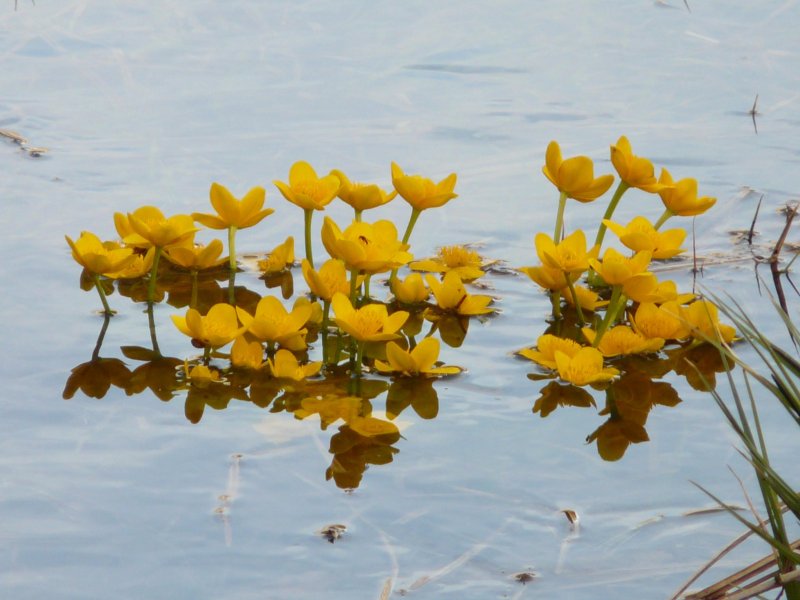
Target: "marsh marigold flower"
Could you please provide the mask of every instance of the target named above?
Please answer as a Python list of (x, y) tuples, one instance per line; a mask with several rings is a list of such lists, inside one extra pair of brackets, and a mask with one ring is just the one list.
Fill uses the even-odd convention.
[[(624, 325), (619, 325), (612, 328), (605, 333), (596, 348), (606, 357), (656, 352), (664, 346), (664, 338), (649, 338)], [(589, 328), (583, 328), (582, 332), (589, 343), (593, 344), (596, 337), (596, 332)]]
[(423, 260), (411, 262), (408, 267), (413, 270), (438, 273), (445, 273), (451, 271), (457, 272), (462, 281), (469, 282), (481, 277), (485, 274), (481, 268), (482, 261), (480, 255), (475, 251), (460, 245), (440, 247), (437, 256)]
[(388, 193), (375, 184), (368, 184), (357, 182), (352, 182), (341, 170), (335, 169), (330, 172), (340, 181), (340, 185), (337, 195), (340, 199), (352, 207), (357, 213), (384, 205), (396, 197), (397, 192), (395, 191)]
[(672, 258), (685, 250), (679, 247), (685, 239), (686, 231), (681, 228), (671, 229), (663, 232), (657, 231), (651, 222), (643, 216), (637, 216), (624, 226), (607, 219), (602, 220), (604, 224), (617, 235), (621, 243), (635, 252), (646, 250), (651, 252), (652, 259), (660, 260)]
[(693, 178), (685, 178), (675, 182), (668, 170), (663, 168), (658, 181), (668, 187), (658, 192), (666, 209), (674, 215), (681, 216), (694, 216), (704, 213), (716, 203), (716, 198), (710, 197), (697, 197), (697, 181)]
[(310, 304), (296, 305), (291, 312), (287, 311), (280, 300), (273, 296), (264, 296), (257, 304), (255, 314), (251, 315), (241, 307), (236, 308), (237, 314), (242, 323), (246, 325), (247, 331), (260, 341), (279, 345), (290, 350), (302, 350), (306, 348), (305, 338), (307, 331), (305, 325), (312, 313), (312, 308)]
[(397, 279), (391, 280), (391, 288), (394, 295), (398, 302), (409, 305), (418, 304), (426, 301), (430, 295), (430, 291), (426, 286), (420, 273), (412, 273), (403, 280)]
[(378, 221), (372, 224), (355, 221), (342, 232), (333, 220), (326, 216), (322, 230), (322, 237), (324, 245), (331, 257), (341, 259), (349, 269), (355, 269), (361, 273), (371, 274), (390, 271), (409, 262), (414, 257), (407, 251), (408, 245), (398, 241), (396, 228), (392, 222), (385, 220)]
[(301, 381), (309, 377), (316, 375), (321, 370), (322, 362), (311, 362), (301, 366), (294, 354), (288, 350), (281, 349), (276, 352), (274, 358), (268, 360), (269, 367), (273, 377), (284, 379), (290, 379), (296, 381)]
[(456, 184), (457, 177), (454, 172), (438, 183), (434, 183), (431, 179), (416, 175), (406, 175), (397, 163), (392, 162), (391, 167), (393, 184), (398, 194), (415, 209), (420, 211), (441, 206), (457, 196), (453, 191)]
[(682, 340), (690, 335), (689, 329), (683, 320), (679, 318), (680, 312), (680, 306), (675, 300), (663, 303), (660, 307), (653, 303), (640, 303), (632, 319), (632, 324), (635, 330), (647, 338), (661, 338), (667, 340)]
[[(553, 269), (557, 269), (572, 276), (579, 275), (589, 269), (590, 261), (596, 258), (599, 250), (596, 246), (587, 251), (585, 235), (582, 230), (577, 230), (556, 244), (549, 235), (542, 233), (536, 234), (535, 243), (537, 254), (544, 265)], [(561, 287), (566, 284), (565, 280)]]
[(340, 187), (340, 180), (334, 175), (318, 177), (312, 166), (304, 161), (298, 161), (290, 168), (288, 184), (277, 180), (273, 182), (286, 200), (306, 210), (323, 210), (336, 196)]
[(219, 258), (224, 248), (222, 243), (219, 239), (214, 239), (206, 246), (200, 245), (172, 247), (166, 250), (165, 254), (168, 260), (178, 266), (191, 271), (199, 271), (212, 268), (225, 262), (227, 257)]
[(614, 177), (609, 174), (594, 178), (593, 161), (585, 156), (576, 156), (563, 160), (559, 144), (555, 141), (551, 141), (547, 147), (546, 156), (546, 162), (542, 170), (544, 174), (559, 190), (568, 197), (586, 203), (594, 200), (605, 193), (613, 183)]
[(621, 136), (615, 145), (611, 145), (611, 161), (621, 179), (627, 186), (638, 188), (644, 191), (654, 193), (662, 190), (667, 186), (656, 181), (653, 165), (650, 160), (633, 154), (630, 142), (625, 136)]
[(395, 373), (410, 377), (422, 375), (434, 376), (458, 374), (462, 370), (456, 366), (435, 367), (440, 351), (440, 344), (437, 338), (428, 337), (424, 339), (411, 350), (405, 350), (396, 343), (390, 341), (386, 347), (387, 362), (376, 360), (374, 365), (378, 371), (385, 373)]
[(144, 206), (137, 209), (132, 213), (127, 213), (127, 222), (133, 232), (122, 239), (126, 245), (144, 248), (152, 246), (164, 249), (173, 246), (191, 243), (198, 228), (194, 227), (194, 222), (191, 216), (181, 214), (172, 216), (168, 218), (155, 206)]
[(284, 242), (271, 250), (266, 258), (258, 261), (257, 265), (260, 271), (265, 274), (270, 274), (282, 271), (293, 264), (295, 259), (294, 246), (294, 238), (290, 235)]
[(394, 339), (399, 337), (398, 331), (408, 318), (409, 313), (405, 311), (397, 311), (389, 315), (386, 306), (382, 304), (369, 304), (357, 309), (353, 307), (348, 297), (341, 293), (333, 295), (332, 304), (335, 315), (335, 322), (344, 332), (359, 342), (384, 341)]
[(572, 358), (583, 347), (578, 343), (571, 339), (563, 338), (550, 334), (544, 334), (539, 337), (535, 348), (526, 348), (517, 352), (517, 354), (546, 368), (553, 370), (558, 370), (554, 354), (558, 351), (563, 353)]
[[(318, 270), (314, 270), (306, 259), (302, 261), (302, 271), (304, 278), (312, 293), (326, 302), (330, 302), (334, 294), (338, 292), (349, 294), (350, 286), (347, 276), (347, 271), (343, 261), (336, 258), (331, 258), (323, 264)], [(357, 285), (360, 285), (361, 281), (357, 281)]]
[[(565, 273), (557, 268), (541, 265), (543, 266), (536, 266), (520, 267), (518, 270), (526, 275), (541, 287), (552, 292), (562, 290), (566, 284)], [(569, 275), (571, 283), (580, 278), (581, 272)]]
[(620, 373), (616, 368), (603, 366), (603, 356), (597, 348), (583, 347), (572, 356), (556, 349), (554, 356), (559, 377), (563, 381), (579, 386), (609, 381)]
[(426, 275), (426, 280), (431, 291), (436, 299), (438, 307), (441, 311), (454, 313), (465, 316), (471, 316), (490, 313), (495, 310), (487, 306), (493, 301), (490, 296), (468, 294), (458, 274), (454, 272), (448, 272), (441, 283), (434, 275)]
[(254, 226), (275, 211), (271, 208), (263, 209), (266, 193), (263, 187), (257, 186), (249, 190), (241, 200), (236, 199), (226, 187), (217, 183), (212, 183), (210, 190), (210, 201), (217, 214), (192, 213), (192, 219), (212, 229), (222, 230), (231, 227), (242, 229)]
[(132, 248), (120, 248), (118, 244), (111, 242), (103, 243), (94, 233), (83, 231), (76, 242), (68, 236), (64, 236), (72, 251), (72, 255), (75, 261), (90, 272), (97, 275), (118, 272), (134, 261)]
[(645, 277), (649, 275), (646, 270), (650, 263), (651, 255), (649, 251), (640, 251), (630, 258), (626, 257), (613, 248), (608, 248), (604, 254), (602, 262), (594, 258), (589, 259), (592, 269), (609, 285), (624, 285), (635, 277)]
[(735, 335), (735, 329), (731, 326), (719, 322), (718, 309), (716, 305), (708, 300), (701, 299), (681, 308), (680, 315), (688, 327), (693, 338), (703, 341), (720, 339), (726, 343), (730, 343)]
[(236, 310), (231, 304), (219, 303), (212, 306), (204, 317), (195, 309), (189, 308), (184, 316), (173, 315), (171, 318), (176, 326), (182, 333), (199, 342), (205, 347), (215, 349), (226, 345), (241, 335), (246, 330), (246, 326), (240, 325)]

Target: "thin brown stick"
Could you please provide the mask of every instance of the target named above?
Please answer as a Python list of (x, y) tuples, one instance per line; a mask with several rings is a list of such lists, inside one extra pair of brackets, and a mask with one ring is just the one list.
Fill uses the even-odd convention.
[(770, 257), (769, 262), (778, 262), (780, 253), (784, 244), (794, 218), (800, 206), (800, 202), (797, 202), (787, 213), (785, 226), (776, 244)]
[(752, 245), (752, 241), (754, 233), (754, 230), (759, 213), (762, 202), (765, 195), (762, 194), (759, 199), (754, 216), (751, 223), (747, 238), (748, 245)]

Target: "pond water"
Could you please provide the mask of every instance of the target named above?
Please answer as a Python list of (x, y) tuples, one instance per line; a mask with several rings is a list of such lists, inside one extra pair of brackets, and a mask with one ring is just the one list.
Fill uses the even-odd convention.
[[(274, 215), (236, 238), (241, 255), (263, 253), (291, 235), (302, 238), (302, 211), (284, 201), (271, 183), (302, 158), (323, 171), (339, 167), (356, 179), (390, 185), (389, 162), (438, 179), (456, 171), (458, 199), (422, 216), (412, 238), (414, 255), (426, 257), (445, 244), (480, 243), (480, 254), (513, 267), (536, 263), (533, 235), (552, 229), (558, 195), (540, 171), (548, 141), (558, 139), (565, 155), (588, 154), (599, 172), (611, 172), (607, 147), (626, 134), (636, 151), (679, 177), (697, 177), (701, 193), (718, 197), (717, 206), (695, 222), (695, 241), (704, 269), (694, 282), (689, 261), (668, 271), (683, 291), (696, 284), (715, 293), (731, 293), (775, 337), (783, 335), (766, 296), (759, 291), (749, 250), (728, 233), (749, 228), (758, 198), (764, 196), (754, 251), (767, 254), (783, 225), (778, 209), (797, 197), (800, 127), (800, 3), (790, 0), (744, 3), (634, 0), (613, 3), (561, 2), (303, 2), (66, 0), (56, 3), (6, 0), (0, 11), (0, 126), (50, 150), (38, 159), (0, 137), (0, 189), (5, 205), (0, 225), (5, 291), (0, 300), (7, 340), (0, 368), (5, 386), (0, 402), (0, 596), (11, 598), (379, 598), (384, 590), (421, 598), (665, 598), (740, 530), (734, 519), (722, 513), (686, 514), (714, 505), (689, 482), (697, 481), (733, 504), (744, 504), (743, 492), (726, 467), (730, 463), (752, 492), (754, 482), (713, 399), (673, 372), (664, 377), (682, 401), (655, 405), (645, 424), (649, 441), (631, 445), (620, 460), (606, 461), (586, 438), (604, 422), (602, 393), (593, 392), (597, 408), (561, 407), (544, 419), (532, 410), (544, 383), (528, 380), (533, 365), (511, 355), (543, 334), (551, 304), (527, 278), (502, 272), (486, 276), (500, 314), (472, 323), (461, 348), (443, 347), (442, 359), (468, 372), (434, 383), (439, 405), (410, 406), (399, 415), (403, 437), (387, 449), (337, 459), (346, 471), (341, 481), (326, 478), (336, 428), (233, 398), (224, 411), (208, 405), (196, 425), (186, 418), (186, 391), (164, 401), (151, 391), (112, 386), (101, 399), (62, 396), (73, 368), (90, 360), (103, 324), (96, 294), (79, 290), (79, 272), (62, 237), (89, 230), (113, 239), (113, 213), (155, 203), (167, 213), (208, 211), (208, 185), (220, 181), (238, 195), (255, 185), (265, 185)], [(123, 356), (122, 346), (152, 347), (145, 308), (116, 293), (109, 298), (118, 312), (104, 333), (100, 356), (122, 360), (131, 372), (143, 363)], [(772, 460), (795, 471), (796, 441), (781, 426), (781, 410), (765, 401), (762, 415), (770, 433)], [(197, 354), (169, 321), (178, 309), (159, 303), (153, 312), (161, 352), (182, 359)], [(634, 190), (621, 203), (618, 220), (661, 213), (652, 197)], [(594, 227), (602, 206), (569, 204), (567, 228)], [(755, 543), (722, 563), (720, 577), (766, 552)], [(375, 212), (404, 226), (408, 207), (398, 200)], [(345, 535), (330, 545), (317, 531), (334, 522), (346, 525)], [(236, 283), (266, 294), (256, 273), (246, 269)], [(326, 213), (343, 222), (347, 207), (331, 205)], [(572, 529), (562, 510), (577, 511), (581, 527)], [(514, 580), (514, 573), (536, 574), (526, 586)], [(385, 394), (372, 401), (376, 411), (387, 409)], [(786, 286), (791, 311), (797, 306), (794, 290)]]

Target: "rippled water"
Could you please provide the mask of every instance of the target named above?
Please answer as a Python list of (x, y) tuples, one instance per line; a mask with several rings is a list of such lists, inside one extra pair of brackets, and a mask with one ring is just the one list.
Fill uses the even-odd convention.
[[(753, 479), (733, 448), (734, 439), (709, 396), (670, 376), (683, 401), (675, 407), (656, 406), (646, 424), (650, 442), (630, 446), (622, 461), (605, 462), (584, 438), (603, 422), (594, 409), (560, 409), (545, 420), (531, 411), (541, 385), (526, 379), (531, 367), (509, 355), (542, 333), (550, 304), (527, 280), (505, 274), (489, 277), (503, 313), (484, 323), (473, 322), (463, 347), (442, 357), (469, 369), (465, 375), (437, 383), (438, 416), (425, 420), (408, 408), (400, 417), (408, 423), (390, 464), (370, 466), (358, 488), (348, 493), (325, 479), (331, 430), (234, 400), (224, 412), (207, 408), (197, 426), (185, 419), (183, 396), (164, 403), (148, 391), (130, 397), (114, 386), (102, 400), (61, 397), (71, 369), (90, 358), (101, 326), (95, 293), (83, 293), (63, 236), (87, 229), (112, 238), (112, 214), (153, 202), (169, 213), (207, 210), (209, 182), (220, 181), (237, 193), (264, 184), (275, 215), (237, 238), (240, 253), (263, 252), (302, 230), (302, 215), (271, 188), (297, 159), (389, 185), (389, 161), (438, 178), (457, 171), (459, 199), (423, 217), (414, 233), (414, 252), (426, 256), (445, 243), (481, 242), (481, 253), (514, 266), (534, 263), (533, 234), (551, 228), (557, 199), (540, 170), (547, 142), (558, 139), (566, 155), (589, 154), (603, 173), (611, 169), (607, 147), (625, 133), (639, 152), (679, 177), (697, 177), (702, 193), (719, 197), (716, 208), (696, 224), (697, 253), (707, 259), (698, 285), (732, 294), (781, 336), (766, 299), (759, 295), (748, 250), (730, 239), (728, 231), (748, 228), (759, 196), (764, 196), (755, 251), (767, 253), (783, 222), (776, 209), (797, 196), (800, 83), (797, 2), (725, 3), (625, 1), (613, 3), (501, 1), (481, 6), (459, 2), (167, 2), (72, 0), (7, 2), (0, 10), (0, 128), (15, 131), (50, 151), (36, 159), (0, 138), (0, 189), (5, 205), (0, 225), (5, 292), (0, 300), (5, 326), (0, 428), (0, 596), (14, 598), (378, 598), (385, 583), (419, 598), (665, 598), (741, 529), (725, 514), (684, 515), (712, 504), (688, 482), (698, 481), (736, 505), (745, 500), (725, 465), (731, 463), (749, 486)], [(123, 359), (120, 346), (148, 346), (147, 315), (115, 293), (111, 300), (120, 311), (106, 332), (101, 355)], [(772, 429), (772, 459), (791, 466), (797, 442), (779, 427), (781, 414), (765, 403), (763, 418)], [(191, 352), (168, 320), (174, 309), (159, 304), (155, 315), (162, 352), (182, 358)], [(621, 204), (620, 221), (653, 207), (652, 197), (630, 193)], [(568, 227), (592, 226), (603, 208), (569, 206)], [(346, 535), (331, 545), (315, 533), (328, 523), (346, 524)], [(765, 552), (756, 544), (725, 564), (731, 569)], [(393, 202), (380, 215), (404, 224), (408, 208)], [(688, 264), (672, 273), (683, 290), (693, 287)], [(582, 526), (571, 530), (562, 509), (577, 510)], [(529, 569), (537, 578), (523, 587), (512, 575)], [(218, 514), (219, 495), (229, 495), (225, 515)], [(748, 112), (758, 94), (756, 129)], [(720, 256), (745, 259), (716, 265)]]

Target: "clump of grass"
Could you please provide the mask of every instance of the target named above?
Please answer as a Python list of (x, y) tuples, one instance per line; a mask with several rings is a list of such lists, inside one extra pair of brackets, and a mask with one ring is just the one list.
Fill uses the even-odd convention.
[[(800, 600), (800, 540), (790, 541), (783, 513), (790, 512), (800, 522), (800, 495), (772, 465), (769, 458), (766, 439), (758, 413), (758, 404), (773, 396), (783, 407), (791, 421), (800, 429), (800, 362), (796, 353), (778, 346), (758, 328), (738, 303), (714, 298), (714, 302), (734, 324), (741, 338), (757, 355), (762, 365), (756, 366), (743, 360), (731, 346), (718, 340), (707, 340), (717, 347), (725, 363), (738, 365), (743, 371), (743, 384), (736, 385), (729, 369), (726, 370), (731, 392), (731, 401), (726, 401), (717, 390), (711, 392), (724, 416), (744, 446), (739, 451), (755, 471), (766, 515), (762, 520), (750, 502), (755, 519), (751, 521), (696, 482), (698, 487), (772, 548), (772, 555), (705, 589), (688, 597), (695, 599), (725, 598), (729, 600), (751, 598), (776, 589), (789, 600)], [(800, 332), (785, 311), (773, 302), (776, 311), (784, 323), (792, 340), (800, 340)], [(703, 572), (705, 568), (679, 591), (678, 595)]]

